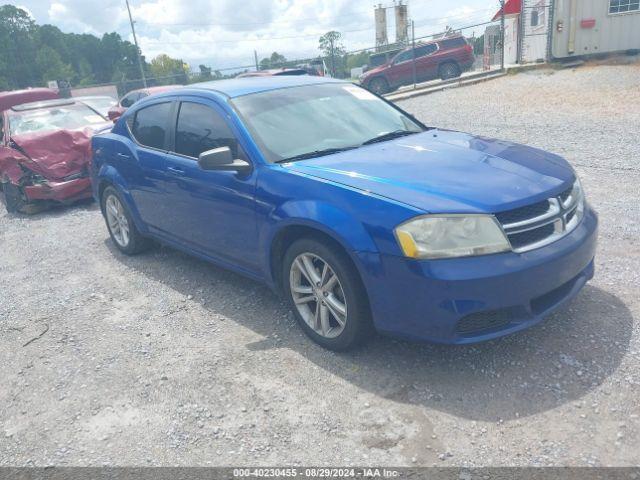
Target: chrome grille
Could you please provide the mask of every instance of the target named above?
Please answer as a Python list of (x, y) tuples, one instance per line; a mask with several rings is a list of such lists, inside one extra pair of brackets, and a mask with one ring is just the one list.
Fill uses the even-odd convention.
[(557, 196), (523, 207), (495, 214), (510, 242), (513, 250), (519, 253), (541, 247), (561, 238), (575, 228), (580, 221), (580, 217), (577, 213), (582, 201), (582, 194), (580, 186), (577, 181), (572, 187), (562, 192)]

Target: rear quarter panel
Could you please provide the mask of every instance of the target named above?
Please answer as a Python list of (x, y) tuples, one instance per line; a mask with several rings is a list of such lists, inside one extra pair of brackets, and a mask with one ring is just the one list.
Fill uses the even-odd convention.
[(131, 194), (128, 180), (120, 173), (128, 167), (122, 164), (125, 160), (119, 158), (117, 154), (122, 153), (133, 156), (135, 151), (133, 142), (128, 138), (114, 132), (106, 132), (92, 137), (92, 154), (91, 180), (94, 198), (100, 205), (100, 194), (106, 185), (110, 185), (116, 188), (130, 208), (136, 227), (142, 232), (147, 232), (146, 227), (142, 221)]

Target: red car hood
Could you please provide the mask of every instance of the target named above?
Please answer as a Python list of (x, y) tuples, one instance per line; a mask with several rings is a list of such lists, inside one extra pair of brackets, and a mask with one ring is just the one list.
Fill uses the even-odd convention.
[(385, 70), (390, 66), (386, 63), (366, 71), (363, 76), (364, 77), (369, 77)]
[(31, 170), (51, 180), (61, 180), (71, 175), (82, 172), (89, 165), (91, 157), (91, 144), (90, 140), (94, 133), (93, 129), (87, 128), (83, 130), (63, 130), (52, 132), (19, 135), (12, 138), (13, 142), (18, 146), (20, 151), (28, 157), (22, 163)]

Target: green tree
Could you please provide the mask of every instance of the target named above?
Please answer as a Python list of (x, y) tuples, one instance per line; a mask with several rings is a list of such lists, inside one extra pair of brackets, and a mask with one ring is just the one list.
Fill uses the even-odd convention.
[(369, 51), (364, 51), (353, 54), (345, 54), (346, 64), (346, 68), (350, 74), (351, 69), (354, 68), (361, 67), (369, 63), (369, 59), (371, 52)]
[(211, 66), (210, 68), (202, 64), (200, 65), (199, 66), (200, 72), (199, 77), (199, 81), (206, 81), (211, 80), (213, 79)]
[(3, 79), (2, 83), (6, 83), (13, 88), (29, 86), (39, 80), (33, 61), (35, 56), (36, 46), (34, 35), (37, 27), (35, 23), (25, 11), (12, 5), (2, 5), (0, 9), (0, 54), (0, 64), (4, 67), (0, 74)]
[(181, 59), (175, 59), (170, 57), (166, 54), (160, 54), (151, 61), (150, 69), (153, 76), (158, 84), (187, 83), (188, 79), (187, 75), (188, 67)]
[(59, 53), (51, 47), (42, 46), (35, 58), (35, 63), (40, 73), (42, 83), (52, 80), (60, 81), (61, 80), (69, 81), (74, 75), (74, 69), (69, 65), (64, 63)]
[(264, 58), (259, 62), (259, 66), (261, 70), (269, 69), (272, 68), (283, 67), (287, 61), (285, 57), (277, 52), (273, 52), (270, 57)]
[(342, 34), (336, 31), (330, 31), (319, 38), (319, 49), (323, 54), (327, 61), (332, 76), (343, 76), (339, 74), (340, 70), (343, 70), (343, 56), (345, 55), (346, 51), (342, 43)]

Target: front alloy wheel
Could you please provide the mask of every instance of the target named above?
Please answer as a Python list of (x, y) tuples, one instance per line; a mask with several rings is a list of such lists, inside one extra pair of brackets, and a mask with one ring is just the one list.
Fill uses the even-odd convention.
[(348, 311), (344, 291), (336, 273), (325, 260), (314, 254), (307, 252), (297, 256), (291, 266), (290, 275), (290, 289), (294, 303), (299, 314), (309, 327), (316, 333), (325, 338), (335, 338), (342, 333), (347, 322)]
[(290, 303), (297, 321), (305, 333), (318, 344), (330, 350), (343, 351), (354, 347), (366, 341), (374, 332), (367, 295), (356, 267), (342, 248), (329, 242), (311, 238), (301, 238), (293, 243), (287, 250), (283, 258), (282, 287)]

